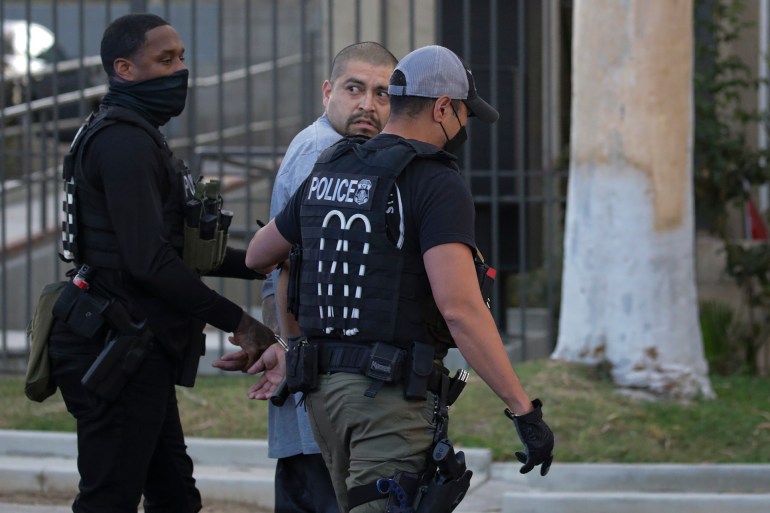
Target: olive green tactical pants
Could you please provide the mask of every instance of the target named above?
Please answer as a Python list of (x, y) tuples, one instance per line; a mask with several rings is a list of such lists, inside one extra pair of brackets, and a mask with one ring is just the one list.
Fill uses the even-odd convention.
[[(408, 401), (404, 399), (401, 385), (384, 385), (373, 399), (363, 395), (374, 380), (360, 374), (336, 373), (319, 376), (319, 389), (307, 396), (307, 405), (311, 427), (331, 475), (341, 512), (348, 513), (347, 489), (372, 483), (378, 479), (391, 477), (398, 472), (420, 473), (424, 471), (435, 431), (434, 414), (436, 395), (428, 391), (427, 401)], [(380, 513), (385, 511), (388, 498), (384, 495), (382, 500), (369, 502), (352, 509), (350, 513)]]

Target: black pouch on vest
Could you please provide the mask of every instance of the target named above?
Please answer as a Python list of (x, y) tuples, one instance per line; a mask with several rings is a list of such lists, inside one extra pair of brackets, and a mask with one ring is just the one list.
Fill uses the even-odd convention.
[(318, 351), (315, 345), (308, 343), (307, 338), (300, 338), (289, 341), (289, 349), (286, 355), (286, 383), (289, 393), (300, 392), (306, 393), (317, 389), (318, 385)]
[(401, 381), (403, 372), (404, 350), (395, 346), (377, 341), (373, 347), (365, 366), (364, 373), (366, 376), (376, 380), (389, 383)]
[(405, 380), (403, 393), (406, 400), (425, 400), (427, 396), (427, 392), (428, 382), (433, 370), (434, 364), (433, 360), (434, 356), (434, 348), (430, 345), (419, 342), (414, 342), (410, 356), (410, 365)]
[(287, 310), (295, 316), (298, 316), (299, 310), (299, 298), (301, 255), (302, 251), (300, 245), (294, 245), (291, 250), (289, 256), (289, 283), (287, 293)]
[(70, 281), (65, 287), (53, 307), (53, 315), (64, 323), (76, 334), (86, 338), (92, 338), (102, 329), (108, 327), (104, 315), (111, 301), (88, 294)]

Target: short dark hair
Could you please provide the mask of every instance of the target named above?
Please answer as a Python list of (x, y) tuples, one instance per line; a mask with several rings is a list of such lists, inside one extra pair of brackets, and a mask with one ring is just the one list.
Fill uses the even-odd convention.
[(435, 102), (436, 98), (421, 97), (413, 96), (395, 96), (391, 95), (390, 98), (391, 117), (401, 117), (414, 118), (424, 111), (430, 109)]
[(337, 78), (344, 73), (346, 64), (350, 61), (361, 61), (376, 66), (387, 66), (393, 69), (399, 63), (394, 55), (382, 45), (376, 42), (366, 41), (349, 45), (338, 52), (333, 60), (330, 78), (330, 82), (334, 83)]
[[(415, 118), (421, 113), (426, 110), (431, 109), (437, 98), (414, 96), (408, 96), (390, 95), (390, 113), (391, 117), (400, 117)], [(405, 75), (399, 70), (395, 70), (392, 75), (390, 81), (390, 85), (397, 85), (401, 86), (406, 85)], [(452, 104), (456, 110), (459, 109), (459, 104), (463, 101), (458, 99), (452, 99)]]
[(114, 68), (114, 61), (119, 58), (131, 59), (142, 47), (146, 41), (146, 33), (155, 28), (170, 24), (165, 20), (157, 15), (146, 13), (125, 15), (116, 19), (105, 29), (101, 42), (100, 52), (102, 64), (105, 71), (110, 79), (116, 76)]

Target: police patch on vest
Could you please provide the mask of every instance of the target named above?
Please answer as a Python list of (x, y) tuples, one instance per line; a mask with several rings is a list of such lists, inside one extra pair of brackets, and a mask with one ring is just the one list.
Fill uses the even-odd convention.
[(322, 205), (344, 207), (362, 210), (370, 210), (377, 183), (378, 177), (355, 174), (341, 174), (325, 175), (318, 171), (311, 174), (310, 185), (302, 204), (313, 205)]

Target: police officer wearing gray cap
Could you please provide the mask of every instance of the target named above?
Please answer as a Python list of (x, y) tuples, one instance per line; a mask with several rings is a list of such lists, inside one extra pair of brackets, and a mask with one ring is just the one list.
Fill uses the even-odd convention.
[(310, 175), (276, 219), (257, 232), (248, 247), (246, 266), (266, 274), (290, 255), (289, 310), (295, 314), (306, 338), (294, 340), (286, 357), (287, 381), (292, 389), (304, 391), (312, 427), (333, 480), (341, 511), (365, 512), (399, 511), (442, 512), (454, 510), (468, 488), (470, 477), (461, 452), (455, 453), (447, 437), (447, 408), (463, 388), (465, 373), (450, 374), (441, 363), (449, 348), (457, 346), (465, 359), (506, 405), (505, 413), (513, 422), (525, 449), (517, 454), (524, 474), (539, 465), (544, 476), (552, 462), (553, 434), (542, 418), (541, 401), (530, 399), (513, 371), (483, 292), (493, 274), (476, 251), (472, 194), (457, 167), (454, 151), (466, 140), (465, 126), (470, 116), (494, 124), (499, 114), (477, 94), (472, 74), (452, 51), (438, 45), (416, 49), (401, 60), (390, 78), (391, 115), (381, 134), (359, 145), (345, 139), (322, 154)]

